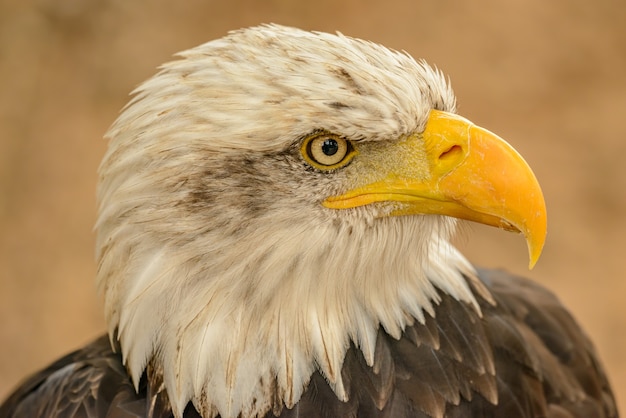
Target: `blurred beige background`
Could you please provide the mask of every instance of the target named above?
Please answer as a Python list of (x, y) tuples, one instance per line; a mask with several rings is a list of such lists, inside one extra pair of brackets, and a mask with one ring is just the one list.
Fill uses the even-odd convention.
[(448, 0), (345, 0), (187, 1), (63, 0), (0, 0), (0, 397), (4, 397), (20, 378), (104, 332), (101, 305), (92, 284), (95, 270), (93, 258), (96, 170), (106, 145), (101, 136), (128, 99), (127, 94), (175, 52), (223, 35), (226, 31), (263, 22), (274, 22), (366, 38), (429, 60), (449, 74), (459, 98), (460, 113), (506, 138), (526, 157), (543, 186), (549, 210), (549, 235), (544, 253), (535, 270), (528, 272), (525, 245), (521, 237), (478, 226), (467, 226), (458, 241), (472, 261), (483, 266), (502, 267), (533, 278), (557, 292), (593, 338), (610, 375), (622, 407), (626, 407), (626, 162), (626, 4), (621, 0), (509, 0), (485, 0), (461, 3)]

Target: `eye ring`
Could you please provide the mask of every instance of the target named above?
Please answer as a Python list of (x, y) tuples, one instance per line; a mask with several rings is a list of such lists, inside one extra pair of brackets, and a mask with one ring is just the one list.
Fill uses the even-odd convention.
[(312, 166), (321, 170), (329, 171), (345, 166), (351, 160), (355, 153), (352, 142), (338, 135), (325, 132), (319, 132), (306, 138), (303, 142), (301, 148), (301, 152), (305, 160)]

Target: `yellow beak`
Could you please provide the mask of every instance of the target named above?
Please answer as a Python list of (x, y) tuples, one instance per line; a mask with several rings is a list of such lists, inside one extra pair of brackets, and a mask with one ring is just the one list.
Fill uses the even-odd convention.
[[(395, 144), (396, 150), (387, 150), (382, 177), (340, 195), (327, 198), (323, 203), (328, 208), (340, 209), (351, 208), (377, 202), (397, 202), (397, 206), (390, 215), (437, 214), (464, 219), (523, 233), (528, 245), (531, 269), (535, 264), (541, 253), (545, 240), (547, 229), (546, 207), (540, 187), (531, 169), (520, 155), (506, 142), (494, 134), (459, 116), (432, 109), (424, 133), (410, 136)], [(421, 162), (422, 168), (416, 168), (416, 162)]]

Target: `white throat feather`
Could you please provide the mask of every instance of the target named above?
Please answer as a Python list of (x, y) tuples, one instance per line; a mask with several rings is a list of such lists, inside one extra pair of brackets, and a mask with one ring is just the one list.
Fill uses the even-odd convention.
[(255, 229), (238, 245), (240, 252), (230, 253), (227, 248), (216, 248), (199, 258), (193, 257), (206, 242), (223, 238), (209, 236), (185, 246), (155, 240), (130, 262), (112, 274), (126, 276), (130, 279), (116, 290), (120, 296), (115, 313), (109, 312), (109, 323), (118, 329), (124, 356), (134, 381), (138, 383), (148, 361), (154, 357), (163, 368), (165, 384), (176, 411), (181, 412), (190, 399), (208, 417), (215, 410), (225, 417), (258, 415), (270, 408), (274, 389), (288, 408), (297, 402), (312, 373), (318, 367), (340, 399), (346, 398), (340, 373), (346, 351), (351, 341), (362, 351), (368, 364), (372, 365), (379, 326), (396, 339), (415, 320), (423, 322), (425, 314), (433, 314), (438, 289), (479, 308), (463, 274), (473, 276), (473, 269), (442, 235), (452, 221), (447, 219), (407, 217), (377, 219), (373, 225), (346, 231), (343, 227), (281, 224), (274, 219), (272, 227)]

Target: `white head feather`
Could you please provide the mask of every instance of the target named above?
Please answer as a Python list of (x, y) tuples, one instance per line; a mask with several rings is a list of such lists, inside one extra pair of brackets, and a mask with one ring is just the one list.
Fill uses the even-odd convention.
[(339, 398), (346, 397), (340, 372), (343, 358), (351, 342), (360, 348), (372, 364), (378, 327), (398, 338), (405, 326), (433, 311), (439, 289), (476, 306), (476, 302), (461, 273), (472, 274), (471, 266), (448, 242), (456, 221), (439, 216), (383, 217), (384, 204), (336, 212), (319, 204), (350, 181), (339, 172), (330, 175), (306, 169), (298, 153), (298, 141), (315, 130), (324, 129), (358, 141), (388, 141), (422, 130), (431, 107), (453, 112), (456, 99), (443, 76), (424, 63), (375, 44), (347, 37), (269, 25), (238, 31), (180, 54), (181, 59), (165, 65), (157, 75), (143, 84), (107, 134), (111, 144), (100, 169), (98, 236), (98, 286), (103, 292), (110, 335), (119, 338), (125, 360), (136, 385), (150, 360), (163, 368), (164, 381), (177, 418), (190, 400), (205, 417), (265, 414), (276, 397), (290, 407), (295, 404), (316, 368), (326, 377)]

